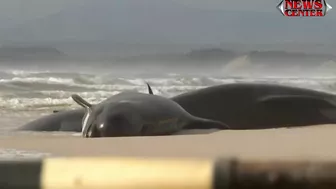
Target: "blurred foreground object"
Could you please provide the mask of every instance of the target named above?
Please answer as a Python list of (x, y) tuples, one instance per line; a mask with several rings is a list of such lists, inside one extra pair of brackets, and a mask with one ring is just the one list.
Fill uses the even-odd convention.
[(96, 158), (82, 157), (84, 158), (49, 158), (41, 160), (30, 160), (0, 161), (0, 189), (96, 189), (188, 189), (246, 189), (251, 188), (262, 189), (266, 188), (285, 189), (327, 189), (336, 188), (336, 162), (312, 162), (306, 161), (302, 162), (296, 161), (273, 162), (251, 161), (241, 161), (233, 159), (219, 159), (215, 161), (207, 160), (185, 159), (164, 159), (142, 158), (116, 158), (112, 157)]

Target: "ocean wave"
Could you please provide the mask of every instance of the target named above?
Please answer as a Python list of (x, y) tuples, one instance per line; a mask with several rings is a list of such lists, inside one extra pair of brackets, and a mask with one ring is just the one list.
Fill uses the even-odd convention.
[(145, 81), (150, 84), (155, 94), (169, 97), (193, 90), (215, 85), (231, 83), (249, 82), (256, 83), (273, 83), (308, 88), (336, 93), (336, 77), (317, 77), (313, 78), (293, 77), (264, 77), (260, 78), (246, 77), (218, 77), (202, 75), (185, 75), (170, 73), (163, 75), (158, 75), (152, 74), (139, 77), (129, 76), (121, 77), (117, 77), (112, 74), (99, 75), (84, 73), (39, 71), (24, 71), (16, 70), (14, 71), (0, 71), (0, 107), (6, 109), (12, 109), (16, 110), (23, 109), (45, 109), (57, 107), (75, 107), (77, 106), (70, 97), (72, 94), (76, 93), (82, 96), (92, 103), (97, 103), (105, 99), (122, 91), (131, 90), (147, 93), (148, 90)]
[(165, 78), (110, 78), (93, 76), (89, 77), (85, 76), (81, 76), (77, 77), (70, 78), (60, 77), (15, 77), (7, 79), (0, 79), (0, 87), (15, 88), (25, 90), (42, 90), (40, 89), (52, 90), (59, 89), (80, 91), (83, 90), (122, 90), (133, 89), (136, 87), (141, 87), (145, 86), (145, 82), (147, 82), (154, 86), (206, 86), (232, 82), (232, 79), (221, 79), (201, 77), (187, 77)]
[[(12, 109), (21, 110), (28, 110), (35, 109), (39, 110), (44, 109), (49, 109), (57, 107), (77, 107), (78, 105), (72, 100), (71, 96), (75, 92), (67, 91), (41, 91), (39, 92), (31, 93), (24, 94), (26, 93), (5, 94), (1, 95), (0, 100), (0, 108)], [(100, 102), (113, 95), (120, 93), (122, 91), (126, 91), (125, 90), (113, 91), (102, 91), (80, 92), (76, 92), (76, 94), (80, 95), (91, 103), (95, 104)], [(170, 86), (172, 87), (160, 88), (152, 88), (155, 94), (169, 97), (170, 96), (182, 93), (183, 92), (192, 90), (198, 88), (192, 87), (178, 87)], [(135, 89), (133, 90), (136, 91), (147, 93), (147, 88), (139, 90)]]

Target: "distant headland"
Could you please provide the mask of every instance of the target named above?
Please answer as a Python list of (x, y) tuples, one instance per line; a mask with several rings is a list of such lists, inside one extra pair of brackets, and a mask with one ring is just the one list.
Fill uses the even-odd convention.
[(66, 53), (62, 52), (55, 48), (46, 46), (1, 46), (0, 49), (0, 61), (38, 61), (53, 60), (57, 60), (62, 59), (66, 57)]

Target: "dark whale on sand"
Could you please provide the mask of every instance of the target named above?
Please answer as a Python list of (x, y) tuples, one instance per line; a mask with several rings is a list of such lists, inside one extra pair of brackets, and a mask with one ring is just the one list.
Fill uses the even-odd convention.
[[(241, 84), (227, 84), (209, 87), (185, 93), (171, 98), (180, 105), (187, 111), (193, 115), (204, 118), (221, 121), (229, 125), (231, 129), (262, 129), (284, 127), (305, 126), (310, 125), (336, 123), (336, 114), (335, 95), (308, 89), (272, 84), (239, 83)], [(76, 110), (63, 111), (37, 119), (39, 120), (46, 119), (41, 122), (36, 120), (23, 127), (29, 130), (49, 130), (55, 128), (72, 128), (66, 126), (70, 119), (73, 122), (72, 131), (81, 131), (81, 122), (84, 112), (81, 108)], [(71, 113), (79, 114), (74, 119)], [(148, 84), (149, 94), (153, 93)], [(63, 122), (65, 126), (61, 127)]]
[(210, 128), (229, 129), (226, 125), (220, 122), (202, 118), (195, 117), (186, 111), (179, 105), (175, 102), (167, 98), (155, 95), (133, 92), (122, 92), (106, 100), (102, 103), (95, 105), (90, 104), (78, 95), (72, 95), (73, 100), (80, 105), (85, 108), (85, 114), (82, 120), (82, 133), (83, 137), (103, 137), (126, 136), (143, 136), (166, 135), (173, 134), (183, 129)]
[(84, 114), (84, 110), (82, 109), (74, 109), (76, 110), (71, 110), (61, 111), (48, 115), (42, 117), (29, 122), (26, 124), (18, 128), (17, 130), (28, 131), (63, 131), (76, 132), (80, 132), (82, 127), (81, 122), (82, 119)]
[(230, 126), (230, 129), (262, 129), (284, 127), (304, 126), (311, 125), (336, 123), (336, 96), (328, 93), (312, 90), (281, 85), (242, 83), (237, 84), (227, 84), (209, 87), (185, 93), (171, 98), (191, 114), (200, 117), (224, 122)]
[[(77, 132), (81, 132), (82, 128), (82, 119), (84, 115), (85, 112), (83, 108), (78, 108), (80, 109), (69, 110), (65, 110), (61, 111), (57, 110), (53, 110), (53, 113), (49, 115), (43, 116), (39, 118), (29, 122), (17, 128), (17, 130), (28, 131), (62, 131)], [(147, 82), (148, 92), (149, 94), (153, 94), (152, 90)], [(104, 101), (100, 102), (104, 104)], [(109, 97), (108, 99), (105, 100), (109, 100)]]

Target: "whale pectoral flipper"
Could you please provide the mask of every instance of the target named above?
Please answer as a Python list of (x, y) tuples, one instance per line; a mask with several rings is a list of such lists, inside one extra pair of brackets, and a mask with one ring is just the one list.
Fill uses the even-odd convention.
[(326, 117), (333, 122), (336, 122), (336, 108), (328, 108), (324, 109), (321, 109), (318, 111)]
[(148, 123), (143, 124), (141, 131), (141, 134), (144, 136), (151, 136), (155, 135), (158, 136), (165, 135), (169, 135), (178, 132), (179, 130), (177, 127), (177, 126), (179, 119), (177, 118), (165, 118), (167, 119), (158, 120), (154, 122)]
[(229, 125), (226, 124), (222, 122), (209, 119), (199, 118), (193, 118), (195, 119), (191, 122), (186, 124), (186, 126), (182, 129), (219, 129), (223, 130), (230, 129)]
[(92, 109), (93, 105), (88, 102), (78, 95), (76, 94), (71, 95), (72, 98), (76, 103), (85, 108), (85, 113), (82, 120), (82, 134), (83, 136), (87, 135), (89, 129), (89, 125), (87, 123), (89, 118), (92, 111)]
[(268, 106), (270, 110), (282, 110), (286, 112), (286, 110), (289, 110), (290, 112), (295, 111), (305, 111), (306, 113), (310, 112), (313, 116), (319, 114), (324, 117), (330, 120), (335, 121), (336, 121), (336, 108), (335, 104), (331, 101), (326, 99), (310, 96), (289, 95), (283, 96), (280, 95), (276, 96), (271, 95), (271, 96), (264, 97), (259, 99), (258, 102), (262, 103), (264, 105)]
[(91, 104), (78, 95), (76, 94), (71, 95), (72, 98), (76, 103), (85, 108), (91, 108), (92, 106)]
[[(331, 102), (325, 99), (312, 96), (296, 95), (270, 95), (261, 98), (257, 100), (258, 103), (262, 103), (266, 105), (274, 106), (293, 107), (310, 107), (329, 108), (335, 108), (336, 106)], [(288, 105), (292, 105), (293, 106), (288, 106)]]

